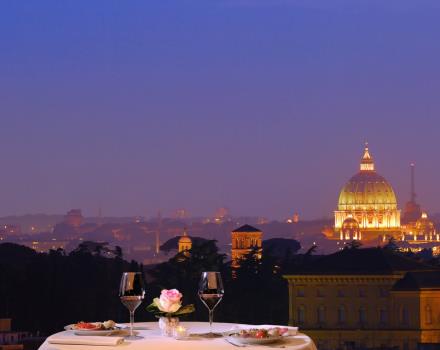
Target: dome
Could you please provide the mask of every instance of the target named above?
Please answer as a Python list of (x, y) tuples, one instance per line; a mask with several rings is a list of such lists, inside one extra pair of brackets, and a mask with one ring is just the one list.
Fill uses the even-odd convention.
[(341, 229), (341, 239), (354, 239), (356, 240), (361, 238), (360, 230), (358, 221), (355, 219), (350, 215), (343, 221)]
[(361, 161), (360, 171), (352, 177), (343, 187), (339, 195), (338, 210), (344, 211), (351, 210), (397, 210), (397, 200), (393, 189), (386, 179), (380, 175), (375, 170), (374, 163), (367, 146), (365, 146), (364, 155)]
[(180, 243), (178, 244), (187, 243), (192, 243), (192, 240), (191, 239), (187, 234), (185, 230), (183, 236), (181, 236), (178, 242)]
[(342, 225), (342, 228), (343, 230), (348, 229), (359, 229), (359, 224), (357, 220), (352, 217), (349, 217), (345, 219)]
[(434, 223), (430, 220), (425, 212), (423, 212), (420, 218), (417, 220), (416, 225), (416, 232), (419, 234), (434, 234), (435, 232), (435, 228)]

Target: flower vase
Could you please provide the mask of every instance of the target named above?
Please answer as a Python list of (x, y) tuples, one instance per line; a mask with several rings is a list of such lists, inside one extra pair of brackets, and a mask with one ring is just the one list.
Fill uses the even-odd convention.
[(160, 317), (158, 323), (159, 321), (159, 327), (161, 331), (161, 334), (164, 336), (172, 337), (174, 333), (174, 329), (179, 325), (179, 318), (177, 317)]

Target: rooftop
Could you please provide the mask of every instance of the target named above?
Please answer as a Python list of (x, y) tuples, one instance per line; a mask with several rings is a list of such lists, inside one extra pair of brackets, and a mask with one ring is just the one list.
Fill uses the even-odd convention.
[(400, 280), (393, 286), (393, 291), (409, 291), (430, 290), (436, 290), (440, 289), (440, 270), (434, 271), (425, 271), (409, 272)]
[(298, 274), (305, 275), (309, 274), (316, 275), (382, 275), (399, 273), (411, 271), (422, 271), (433, 270), (433, 267), (385, 249), (377, 248), (367, 248), (363, 249), (345, 249), (333, 254), (327, 255), (311, 262), (302, 268), (300, 272), (293, 274)]
[(233, 232), (262, 232), (262, 231), (250, 225), (246, 224), (232, 231)]

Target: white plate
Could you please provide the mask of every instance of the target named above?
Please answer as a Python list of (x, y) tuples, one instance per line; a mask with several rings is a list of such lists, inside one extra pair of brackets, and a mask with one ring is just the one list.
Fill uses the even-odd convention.
[(95, 336), (103, 336), (110, 335), (121, 330), (122, 329), (117, 327), (113, 329), (103, 330), (96, 330), (78, 329), (74, 329), (74, 324), (72, 324), (64, 327), (65, 330), (69, 331), (73, 331), (74, 334), (84, 336), (82, 335)]
[(282, 339), (284, 338), (281, 336), (269, 336), (265, 338), (244, 337), (239, 335), (230, 335), (227, 337), (230, 342), (246, 345), (263, 345), (273, 343)]

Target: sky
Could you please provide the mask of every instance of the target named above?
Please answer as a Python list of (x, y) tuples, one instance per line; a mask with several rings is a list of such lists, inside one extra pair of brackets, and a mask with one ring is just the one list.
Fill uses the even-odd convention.
[(439, 154), (440, 106), (440, 5), (438, 1), (408, 0), (157, 0), (63, 0), (1, 0), (0, 8), (0, 216), (33, 213), (63, 213), (72, 208), (81, 208), (86, 216), (96, 215), (101, 206), (103, 215), (133, 215), (154, 216), (160, 208), (166, 216), (183, 207), (193, 215), (211, 215), (217, 207), (227, 206), (232, 214), (284, 218), (296, 211), (305, 219), (331, 217), (341, 187), (358, 169), (364, 142), (368, 141), (379, 173), (392, 183), (401, 207), (409, 198), (409, 162), (416, 162), (417, 193), (420, 204), (431, 213), (440, 212)]

